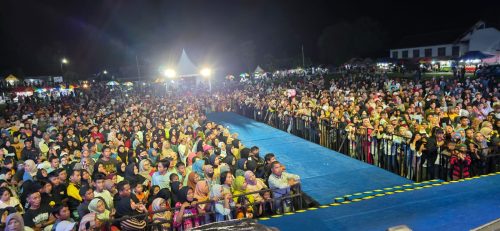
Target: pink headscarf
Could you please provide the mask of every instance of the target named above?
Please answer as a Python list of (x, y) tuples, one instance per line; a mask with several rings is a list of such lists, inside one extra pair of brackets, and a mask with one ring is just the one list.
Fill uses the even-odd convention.
[(196, 153), (192, 152), (188, 154), (187, 161), (187, 166), (191, 166), (192, 165), (192, 161), (195, 156), (196, 156)]

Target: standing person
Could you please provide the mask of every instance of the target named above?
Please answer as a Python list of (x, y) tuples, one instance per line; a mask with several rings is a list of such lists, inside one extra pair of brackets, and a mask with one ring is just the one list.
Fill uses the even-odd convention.
[(192, 189), (188, 187), (182, 187), (177, 194), (178, 201), (175, 206), (175, 207), (179, 209), (175, 211), (174, 216), (174, 227), (178, 230), (189, 230), (200, 225), (200, 219), (197, 215), (199, 214), (198, 206)]
[(217, 200), (215, 203), (215, 214), (216, 220), (214, 221), (218, 222), (226, 220), (230, 220), (232, 219), (231, 214), (231, 210), (230, 203), (232, 199), (231, 194), (229, 193), (223, 194), (223, 189), (221, 185), (217, 184), (214, 184), (212, 188), (210, 193), (210, 197), (213, 198), (217, 198)]
[[(280, 162), (276, 161), (271, 164), (272, 168), (272, 174), (270, 175), (268, 180), (270, 189), (273, 189), (274, 193), (275, 205), (274, 207), (277, 209), (277, 213), (285, 213), (290, 210), (292, 205), (290, 200), (285, 200), (285, 203), (279, 203), (281, 197), (288, 196), (291, 190), (291, 187), (299, 183), (300, 183), (300, 177), (297, 175), (288, 173), (283, 171), (283, 168)], [(278, 205), (283, 204), (283, 207)]]
[(431, 180), (436, 178), (437, 172), (436, 164), (441, 164), (440, 161), (441, 152), (443, 151), (445, 146), (444, 135), (444, 131), (440, 128), (435, 128), (433, 134), (427, 141), (423, 150), (422, 161), (427, 168), (427, 180)]
[(471, 158), (467, 153), (467, 147), (465, 144), (462, 144), (458, 145), (459, 150), (454, 150), (453, 154), (450, 160), (450, 163), (452, 167), (452, 179), (455, 180), (466, 178), (470, 177), (469, 169), (471, 162)]
[(172, 219), (172, 215), (171, 211), (164, 211), (169, 208), (166, 200), (162, 198), (157, 198), (153, 200), (152, 205), (153, 212), (155, 212), (152, 217), (153, 223), (161, 223), (161, 225), (158, 225), (155, 230), (169, 230), (170, 228), (170, 220)]

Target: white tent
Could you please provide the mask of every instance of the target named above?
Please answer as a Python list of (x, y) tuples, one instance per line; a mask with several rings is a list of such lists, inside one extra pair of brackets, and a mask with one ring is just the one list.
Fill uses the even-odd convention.
[(262, 74), (266, 72), (258, 65), (255, 70), (254, 73)]
[(183, 48), (181, 56), (177, 65), (176, 72), (177, 70), (177, 75), (180, 77), (191, 77), (198, 76), (199, 74), (198, 68), (194, 65), (187, 55), (184, 49)]

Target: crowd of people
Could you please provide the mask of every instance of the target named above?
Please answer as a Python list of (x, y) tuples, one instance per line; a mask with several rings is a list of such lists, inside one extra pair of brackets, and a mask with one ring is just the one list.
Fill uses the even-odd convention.
[(497, 79), (485, 77), (460, 79), (439, 77), (420, 81), (404, 79), (389, 79), (385, 75), (367, 71), (352, 70), (343, 72), (341, 77), (335, 78), (329, 80), (321, 76), (307, 78), (292, 76), (286, 81), (269, 83), (264, 81), (253, 84), (246, 84), (230, 94), (231, 98), (226, 101), (228, 110), (232, 110), (287, 131), (304, 137), (312, 141), (370, 163), (380, 166), (416, 181), (438, 178), (445, 180), (455, 180), (483, 174), (498, 171), (500, 163), (498, 154), (500, 119), (499, 83)]
[(221, 89), (208, 92), (200, 90), (169, 92), (158, 92), (145, 86), (126, 92), (116, 89), (111, 91), (101, 84), (94, 84), (90, 89), (78, 89), (72, 94), (56, 98), (25, 97), (7, 105), (0, 121), (0, 200), (1, 224), (8, 230), (105, 230), (109, 229), (134, 230), (187, 230), (200, 225), (229, 219), (257, 217), (289, 212), (297, 205), (290, 195), (300, 194), (300, 177), (287, 172), (274, 154), (268, 153), (262, 156), (256, 146), (248, 148), (228, 128), (207, 120), (206, 113), (212, 111), (235, 111), (291, 132), (306, 130), (310, 140), (330, 148), (333, 139), (345, 140), (344, 153), (384, 168), (403, 170), (397, 173), (417, 181), (438, 178), (455, 180), (499, 170), (498, 152), (500, 119), (499, 82), (494, 78), (455, 79), (435, 78), (420, 81), (388, 78), (372, 72), (349, 70), (341, 73), (341, 77), (329, 79), (319, 74), (315, 76), (296, 75), (236, 83), (230, 81)]
[(294, 208), (293, 195), (300, 195), (300, 177), (285, 171), (284, 167), (273, 153), (261, 155), (257, 146), (245, 147), (240, 140), (225, 127), (208, 121), (205, 113), (217, 103), (216, 99), (201, 91), (196, 94), (186, 93), (168, 96), (151, 94), (146, 88), (125, 92), (119, 90), (109, 91), (104, 85), (94, 84), (91, 89), (81, 89), (73, 94), (55, 99), (47, 98), (26, 97), (7, 105), (0, 121), (0, 202), (1, 224), (5, 230), (172, 230), (188, 230), (194, 227), (211, 222), (243, 218), (252, 218), (288, 212)]

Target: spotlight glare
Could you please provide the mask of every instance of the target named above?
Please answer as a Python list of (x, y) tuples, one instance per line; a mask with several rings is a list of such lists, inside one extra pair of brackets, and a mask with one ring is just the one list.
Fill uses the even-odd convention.
[(167, 77), (169, 78), (173, 78), (176, 77), (176, 72), (172, 69), (166, 69), (163, 74)]
[(207, 68), (205, 68), (201, 70), (200, 74), (205, 77), (207, 77), (211, 76), (212, 72), (211, 69)]

